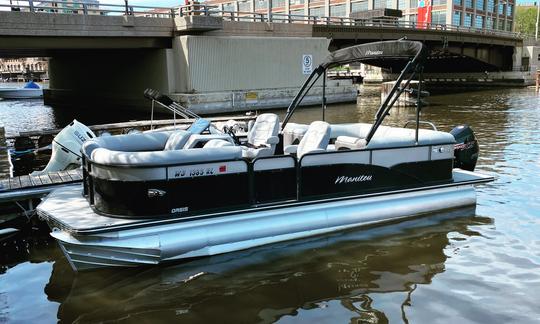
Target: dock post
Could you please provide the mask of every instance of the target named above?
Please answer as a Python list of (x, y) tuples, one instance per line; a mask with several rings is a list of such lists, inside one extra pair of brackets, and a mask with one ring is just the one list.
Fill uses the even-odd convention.
[(5, 133), (5, 129), (4, 127), (0, 127), (0, 176), (4, 177), (6, 176), (11, 177), (12, 175), (13, 170), (9, 155), (8, 150)]

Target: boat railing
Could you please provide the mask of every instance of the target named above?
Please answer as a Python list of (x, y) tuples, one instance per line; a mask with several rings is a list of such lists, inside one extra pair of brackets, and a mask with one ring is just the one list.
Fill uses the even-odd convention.
[(197, 114), (185, 107), (184, 107), (169, 97), (162, 94), (158, 91), (153, 89), (147, 89), (143, 92), (145, 97), (151, 100), (151, 121), (150, 128), (153, 129), (153, 124), (155, 105), (156, 103), (160, 106), (169, 111), (173, 113), (173, 122), (176, 127), (176, 115), (180, 116), (185, 119), (199, 119), (202, 117)]

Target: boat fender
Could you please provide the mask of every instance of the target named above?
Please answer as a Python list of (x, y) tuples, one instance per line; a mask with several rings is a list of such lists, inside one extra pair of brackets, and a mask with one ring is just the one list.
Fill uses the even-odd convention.
[(475, 136), (474, 132), (470, 126), (466, 125), (460, 125), (451, 130), (451, 134), (453, 135), (456, 140), (456, 144), (454, 146), (454, 167), (464, 169), (462, 170), (474, 171), (478, 159), (479, 151), (479, 147), (478, 142)]

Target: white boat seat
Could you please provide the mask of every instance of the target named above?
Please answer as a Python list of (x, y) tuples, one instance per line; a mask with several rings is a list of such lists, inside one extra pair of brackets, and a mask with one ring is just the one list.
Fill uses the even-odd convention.
[(164, 151), (165, 150), (178, 150), (183, 148), (190, 138), (192, 134), (191, 132), (184, 130), (178, 130), (171, 134), (165, 145)]
[(227, 141), (234, 145), (234, 143), (232, 139), (229, 135), (225, 134), (194, 134), (189, 137), (189, 138), (183, 147), (185, 149), (190, 149), (194, 148), (199, 147), (201, 143), (206, 143), (212, 140), (220, 140)]
[[(375, 148), (382, 148), (401, 147), (415, 145), (415, 130), (411, 128), (405, 128), (384, 126), (380, 126), (367, 146), (368, 149)], [(347, 136), (362, 139), (366, 138), (373, 124), (359, 123), (353, 123), (351, 124), (344, 124), (332, 125), (330, 139), (336, 139), (342, 136)], [(449, 133), (425, 129), (419, 129), (419, 145), (433, 145), (455, 143), (454, 137)], [(301, 140), (307, 131), (309, 125), (301, 124), (289, 123), (285, 128), (283, 132), (283, 138), (284, 146), (286, 147), (296, 141)], [(357, 144), (360, 145), (359, 141)]]
[(144, 133), (120, 135), (94, 138), (85, 142), (82, 147), (82, 151), (88, 156), (91, 156), (92, 151), (97, 148), (104, 148), (115, 151), (128, 151), (132, 152), (147, 151), (152, 151), (163, 150), (172, 132), (153, 132), (151, 133)]
[(266, 113), (258, 116), (247, 135), (248, 146), (242, 146), (244, 158), (254, 159), (259, 157), (272, 156), (275, 151), (275, 147), (279, 142), (278, 133), (279, 135), (279, 118), (276, 114)]
[(220, 147), (176, 150), (145, 152), (126, 152), (114, 151), (104, 148), (98, 148), (94, 149), (91, 155), (91, 160), (96, 163), (109, 166), (129, 166), (133, 167), (142, 166), (164, 166), (174, 164), (196, 163), (229, 160), (237, 160), (242, 158), (242, 151), (241, 147), (232, 146), (228, 147)]
[(336, 150), (355, 150), (362, 149), (366, 147), (366, 143), (365, 139), (357, 138), (359, 137), (345, 136), (338, 136), (335, 142), (335, 146)]
[(213, 139), (209, 141), (202, 147), (205, 148), (224, 147), (230, 146), (234, 146), (234, 144), (229, 141), (224, 140), (220, 139)]
[[(313, 121), (310, 125), (307, 131), (302, 139), (298, 145), (296, 152), (299, 160), (303, 155), (310, 153), (325, 152), (330, 140), (330, 133), (331, 131), (330, 124), (322, 121)], [(288, 147), (285, 151), (291, 150)]]

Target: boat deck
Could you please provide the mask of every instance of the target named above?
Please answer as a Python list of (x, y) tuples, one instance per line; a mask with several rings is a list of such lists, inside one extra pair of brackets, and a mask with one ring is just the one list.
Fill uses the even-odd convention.
[[(154, 218), (139, 218), (135, 219), (121, 218), (116, 218), (100, 215), (94, 212), (87, 202), (86, 198), (82, 196), (82, 189), (79, 184), (78, 186), (68, 186), (53, 192), (47, 198), (38, 208), (38, 214), (54, 226), (71, 233), (83, 234), (89, 234), (136, 227), (175, 222), (203, 217), (204, 216), (162, 218), (158, 219)], [(492, 181), (493, 177), (473, 172), (466, 171), (458, 169), (454, 169), (453, 174), (453, 183), (433, 185), (422, 187), (389, 192), (362, 194), (351, 197), (340, 197), (335, 199), (365, 198), (381, 196), (391, 194), (410, 193), (427, 190), (462, 186), (463, 185), (471, 185), (484, 183)], [(280, 203), (285, 207), (316, 203), (316, 201), (308, 202), (289, 202), (285, 204)], [(257, 210), (279, 207), (279, 204), (270, 206), (257, 208)], [(248, 209), (247, 211), (253, 211), (253, 209)], [(69, 205), (65, 203), (69, 200)], [(235, 212), (244, 212), (244, 210)]]

